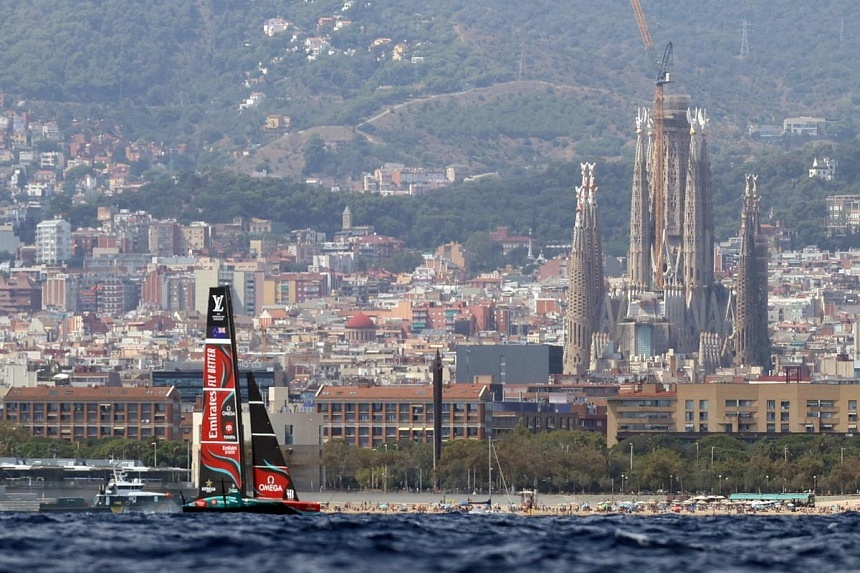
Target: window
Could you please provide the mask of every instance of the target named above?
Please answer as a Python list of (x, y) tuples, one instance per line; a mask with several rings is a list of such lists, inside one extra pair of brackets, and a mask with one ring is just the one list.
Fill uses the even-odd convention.
[(776, 408), (775, 404), (775, 400), (767, 400), (767, 410), (775, 410)]
[(730, 400), (725, 400), (725, 407), (728, 408), (733, 407), (737, 407), (738, 405), (738, 400), (734, 399)]
[(790, 402), (788, 401), (781, 401), (780, 405), (780, 409), (783, 410), (789, 410), (790, 408)]
[(685, 409), (688, 410), (692, 410), (694, 407), (694, 400), (690, 399), (686, 400), (685, 401)]
[(848, 409), (852, 411), (856, 411), (857, 409), (857, 400), (849, 400), (848, 403)]
[(699, 400), (699, 409), (702, 410), (707, 410), (708, 408), (708, 400)]

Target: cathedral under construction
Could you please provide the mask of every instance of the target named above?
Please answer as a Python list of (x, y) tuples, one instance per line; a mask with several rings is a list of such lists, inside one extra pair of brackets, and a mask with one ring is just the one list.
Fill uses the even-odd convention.
[(594, 164), (582, 164), (582, 185), (576, 188), (577, 204), (569, 262), (564, 373), (577, 375), (614, 368), (644, 371), (653, 366), (686, 365), (686, 376), (695, 382), (724, 365), (768, 367), (770, 350), (767, 327), (767, 253), (759, 233), (757, 178), (748, 175), (744, 195), (737, 280), (730, 288), (714, 279), (714, 229), (708, 140), (708, 118), (703, 110), (691, 108), (689, 96), (668, 96), (656, 117), (640, 109), (635, 120), (637, 137), (632, 186), (629, 247), (626, 278), (620, 286), (607, 288), (603, 272), (603, 257), (599, 226)]

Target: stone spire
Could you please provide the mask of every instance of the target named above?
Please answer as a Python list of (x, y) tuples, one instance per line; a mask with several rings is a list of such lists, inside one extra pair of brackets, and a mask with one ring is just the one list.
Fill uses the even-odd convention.
[(712, 206), (710, 194), (710, 168), (707, 150), (706, 132), (707, 120), (704, 110), (687, 111), (691, 137), (684, 203), (683, 238), (683, 282), (688, 292), (699, 287), (706, 287), (713, 283), (713, 227)]
[(582, 174), (582, 185), (576, 188), (577, 202), (570, 257), (568, 263), (568, 287), (566, 329), (567, 335), (564, 360), (564, 374), (583, 374), (588, 370), (591, 359), (592, 336), (603, 296), (603, 265), (602, 244), (598, 224), (596, 194), (593, 171), (595, 164), (581, 164)]
[(630, 230), (630, 236), (628, 256), (628, 275), (630, 284), (638, 286), (651, 286), (651, 261), (650, 254), (652, 242), (652, 227), (648, 180), (648, 143), (649, 139), (647, 133), (649, 121), (647, 110), (643, 108), (638, 111), (636, 122), (637, 141), (636, 145), (631, 203)]
[(767, 287), (767, 251), (760, 230), (760, 196), (757, 189), (757, 175), (747, 175), (745, 179), (745, 188), (741, 219), (738, 270), (735, 294), (736, 300), (736, 311), (734, 329), (734, 362), (736, 366), (760, 366), (767, 370), (770, 364), (770, 344), (768, 332), (767, 309), (768, 294)]

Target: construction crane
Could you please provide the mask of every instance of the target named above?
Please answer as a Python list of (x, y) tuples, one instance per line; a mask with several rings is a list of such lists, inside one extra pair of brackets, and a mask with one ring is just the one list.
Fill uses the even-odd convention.
[(666, 154), (664, 100), (663, 86), (671, 81), (669, 71), (671, 64), (673, 48), (671, 41), (666, 45), (662, 58), (658, 59), (643, 11), (639, 0), (630, 0), (643, 43), (651, 60), (655, 66), (655, 87), (654, 108), (652, 113), (653, 123), (653, 145), (651, 177), (651, 209), (654, 228), (652, 252), (655, 286), (659, 291), (664, 287), (665, 272), (666, 190), (665, 172), (664, 165)]

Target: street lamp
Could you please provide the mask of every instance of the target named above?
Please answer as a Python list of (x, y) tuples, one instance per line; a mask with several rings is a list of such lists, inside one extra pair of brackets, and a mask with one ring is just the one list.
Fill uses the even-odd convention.
[(621, 492), (622, 496), (625, 490), (625, 479), (628, 477), (624, 474), (621, 474)]
[(696, 465), (698, 468), (699, 462), (699, 446), (698, 442), (695, 443), (696, 449)]
[(770, 493), (769, 492), (769, 475), (766, 475), (766, 492)]
[(674, 477), (673, 474), (671, 474), (669, 475), (670, 479), (670, 486), (669, 491), (670, 495), (673, 494), (674, 491), (673, 486), (673, 481)]
[(711, 467), (713, 470), (714, 460), (714, 452), (715, 448), (713, 445), (711, 448)]
[(817, 485), (817, 475), (814, 475), (813, 478), (813, 486), (812, 493), (814, 494), (816, 493)]
[(718, 477), (718, 494), (721, 495), (722, 491), (722, 474), (719, 474)]
[(154, 456), (153, 465), (155, 467), (157, 467), (157, 442), (152, 442), (151, 444), (153, 447)]
[(844, 452), (845, 448), (841, 446), (840, 451), (840, 464), (844, 464)]
[(634, 447), (632, 442), (631, 441), (630, 448), (630, 469), (632, 472), (633, 468), (633, 451)]

